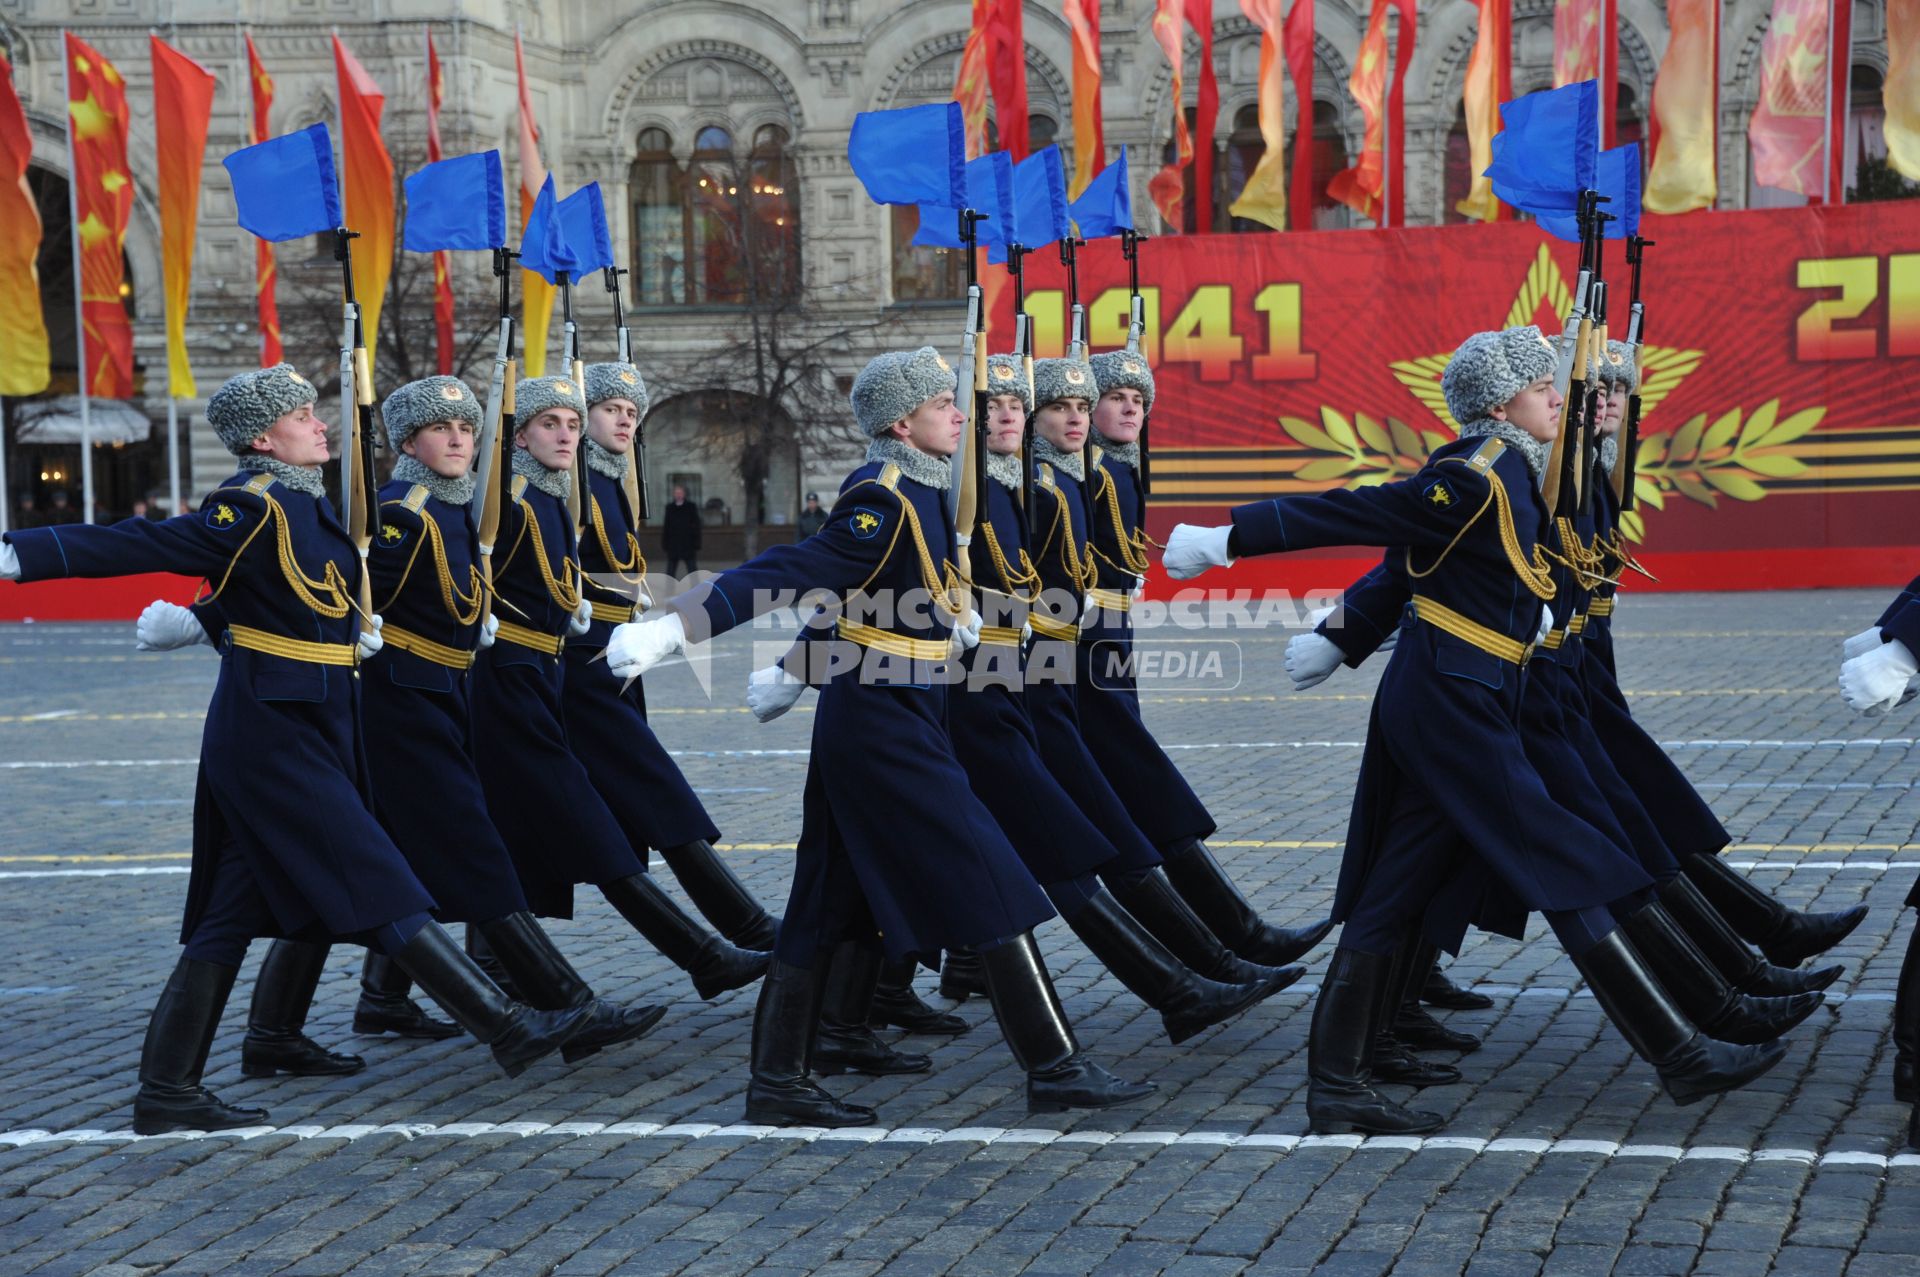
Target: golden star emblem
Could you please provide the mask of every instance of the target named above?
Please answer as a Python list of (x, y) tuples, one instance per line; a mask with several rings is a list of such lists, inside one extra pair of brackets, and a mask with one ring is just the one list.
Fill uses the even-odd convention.
[(91, 249), (111, 239), (112, 231), (97, 213), (90, 211), (77, 227), (83, 248)]
[(69, 112), (76, 139), (91, 141), (107, 137), (111, 134), (114, 122), (113, 117), (98, 102), (90, 91), (84, 99), (69, 103)]
[(130, 180), (126, 174), (116, 171), (107, 171), (100, 179), (100, 186), (110, 194), (115, 194), (128, 185)]

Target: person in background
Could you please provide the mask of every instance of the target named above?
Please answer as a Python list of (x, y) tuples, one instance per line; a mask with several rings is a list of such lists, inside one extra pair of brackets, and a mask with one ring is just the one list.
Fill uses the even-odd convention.
[(672, 490), (672, 499), (662, 518), (662, 547), (668, 561), (668, 575), (678, 577), (697, 571), (697, 556), (701, 545), (702, 523), (698, 508), (689, 501), (685, 486), (675, 485)]
[(800, 540), (816, 534), (826, 524), (828, 512), (820, 506), (818, 492), (807, 492), (805, 500), (805, 504), (797, 520)]

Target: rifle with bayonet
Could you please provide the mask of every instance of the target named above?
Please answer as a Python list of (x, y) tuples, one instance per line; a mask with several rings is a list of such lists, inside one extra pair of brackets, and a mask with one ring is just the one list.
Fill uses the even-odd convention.
[(1088, 358), (1089, 350), (1086, 338), (1085, 311), (1079, 297), (1076, 249), (1086, 242), (1069, 234), (1059, 239), (1059, 255), (1067, 279), (1069, 310), (1069, 330), (1067, 354), (1070, 359), (1084, 360)]
[(492, 269), (499, 282), (498, 338), (485, 410), (476, 447), (474, 499), (479, 503), (474, 513), (484, 593), (481, 623), (484, 630), (493, 602), (492, 553), (504, 508), (506, 468), (500, 465), (514, 424), (514, 392), (517, 369), (513, 346), (515, 326), (511, 308), (510, 282), (517, 253), (502, 245), (493, 250)]
[(375, 498), (371, 482), (374, 470), (373, 388), (362, 315), (355, 296), (351, 257), (351, 241), (358, 234), (340, 226), (334, 230), (334, 256), (341, 265), (343, 284), (342, 401), (342, 473), (341, 500), (343, 520), (360, 556), (359, 606), (362, 632), (373, 628), (373, 604), (368, 560), (371, 545)]
[(977, 225), (988, 218), (967, 207), (958, 210), (959, 231), (966, 263), (968, 306), (955, 389), (957, 405), (964, 395), (965, 424), (950, 463), (950, 481), (945, 504), (955, 527), (957, 568), (964, 579), (972, 580), (970, 546), (984, 492), (984, 444), (975, 437), (985, 424), (983, 406), (986, 366), (985, 353), (981, 346), (982, 292), (977, 276)]
[(1554, 386), (1561, 399), (1558, 428), (1543, 480), (1543, 500), (1550, 514), (1559, 514), (1566, 494), (1577, 486), (1574, 445), (1570, 437), (1579, 422), (1576, 400), (1584, 400), (1592, 332), (1590, 311), (1595, 274), (1593, 229), (1598, 204), (1606, 198), (1589, 189), (1578, 196), (1577, 221), (1581, 236), (1581, 255), (1574, 294), (1556, 350)]
[[(643, 522), (650, 518), (650, 502), (646, 479), (646, 452), (644, 416), (636, 419), (631, 451), (631, 460), (623, 485), (635, 522)], [(603, 278), (606, 289), (613, 299), (618, 361), (623, 364), (632, 364), (630, 333), (625, 317), (620, 276), (629, 273), (627, 269), (609, 265), (603, 268)]]
[(1645, 249), (1652, 243), (1636, 234), (1627, 241), (1627, 259), (1630, 269), (1630, 305), (1626, 343), (1630, 349), (1632, 377), (1626, 412), (1619, 434), (1614, 467), (1610, 476), (1617, 507), (1623, 511), (1635, 508), (1635, 469), (1641, 410), (1641, 385), (1643, 368), (1644, 310), (1641, 291)]
[[(1120, 236), (1123, 255), (1128, 263), (1130, 299), (1128, 333), (1125, 350), (1146, 362), (1146, 355), (1143, 348), (1145, 318), (1144, 303), (1139, 284), (1139, 244), (1147, 239), (1131, 229), (1123, 229)], [(1151, 491), (1151, 478), (1149, 436), (1150, 411), (1143, 411), (1142, 424), (1138, 435), (1139, 485), (1143, 502)]]

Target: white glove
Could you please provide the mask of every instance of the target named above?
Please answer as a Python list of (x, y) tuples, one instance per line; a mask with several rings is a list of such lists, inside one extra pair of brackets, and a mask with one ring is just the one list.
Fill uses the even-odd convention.
[(21, 568), (16, 550), (8, 543), (0, 540), (0, 579), (9, 580), (17, 580), (21, 573)]
[(746, 705), (760, 723), (770, 722), (787, 712), (797, 701), (807, 686), (805, 681), (791, 674), (783, 667), (776, 665), (754, 671), (750, 674), (746, 694)]
[(966, 616), (956, 622), (953, 628), (953, 634), (959, 641), (964, 650), (972, 650), (980, 644), (982, 618), (977, 611), (970, 609)]
[(655, 604), (653, 597), (645, 582), (639, 582), (636, 603), (638, 611), (650, 610)]
[(606, 662), (617, 677), (628, 679), (642, 675), (671, 657), (685, 652), (687, 643), (683, 619), (677, 613), (669, 611), (649, 620), (622, 624), (614, 627), (605, 651)]
[(499, 616), (489, 613), (485, 618), (478, 636), (478, 646), (482, 649), (489, 648), (494, 645), (500, 625)]
[(1081, 602), (1080, 616), (1082, 623), (1088, 623), (1093, 616), (1101, 610), (1091, 593), (1083, 594)]
[(1199, 575), (1210, 568), (1230, 566), (1233, 561), (1227, 550), (1232, 530), (1231, 524), (1215, 527), (1180, 524), (1173, 529), (1163, 553), (1163, 565), (1173, 579), (1189, 579)]
[(1339, 646), (1317, 632), (1310, 631), (1296, 636), (1289, 641), (1285, 653), (1285, 669), (1296, 691), (1304, 691), (1325, 681), (1341, 665), (1344, 655)]
[(1550, 606), (1543, 605), (1538, 629), (1535, 640), (1535, 644), (1544, 643), (1554, 627), (1554, 615)]
[(1856, 711), (1877, 716), (1894, 707), (1905, 693), (1909, 682), (1920, 670), (1920, 662), (1903, 642), (1893, 640), (1843, 663), (1839, 677), (1840, 690), (1848, 705)]
[(136, 621), (135, 651), (144, 652), (166, 652), (200, 643), (212, 645), (212, 640), (190, 609), (161, 600), (156, 600), (149, 604)]
[(592, 626), (592, 602), (583, 596), (568, 622), (568, 633), (570, 637), (578, 637), (586, 634)]
[(1021, 631), (1021, 642), (1023, 649), (1032, 643), (1034, 632), (1030, 620), (1024, 622)]
[(376, 614), (369, 618), (369, 626), (361, 631), (356, 641), (358, 658), (363, 661), (378, 653), (383, 648), (383, 641), (379, 634), (384, 621)]
[(1132, 602), (1138, 602), (1145, 596), (1147, 585), (1146, 577), (1142, 576), (1136, 578), (1136, 584), (1129, 592), (1129, 597)]
[(1876, 626), (1843, 640), (1842, 653), (1843, 661), (1849, 661), (1868, 652), (1881, 645), (1881, 627)]

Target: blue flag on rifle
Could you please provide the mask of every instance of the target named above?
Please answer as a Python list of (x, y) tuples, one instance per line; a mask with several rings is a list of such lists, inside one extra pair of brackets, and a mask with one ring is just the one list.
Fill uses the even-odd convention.
[[(985, 215), (988, 219), (977, 226), (977, 243), (985, 245), (1002, 244), (1014, 222), (1013, 197), (1014, 184), (1012, 160), (1006, 152), (998, 150), (964, 164), (965, 206)], [(920, 225), (912, 240), (913, 245), (952, 248), (964, 247), (959, 231), (959, 206), (924, 203), (919, 206)]]
[(883, 204), (932, 204), (958, 208), (967, 201), (964, 169), (966, 164), (964, 123), (958, 102), (858, 113), (851, 130), (848, 154), (851, 165), (873, 201)]
[(1082, 238), (1090, 240), (1112, 236), (1134, 228), (1126, 149), (1122, 147), (1117, 161), (1104, 169), (1090, 181), (1080, 196), (1069, 204), (1068, 211)]
[(1500, 105), (1503, 128), (1492, 140), (1492, 161), (1482, 175), (1491, 178), (1493, 191), (1502, 200), (1516, 208), (1537, 214), (1575, 211), (1580, 192), (1593, 188), (1596, 180), (1599, 105), (1597, 81), (1589, 80), (1535, 93)]
[(571, 269), (575, 277), (613, 265), (614, 257), (602, 194), (597, 182), (591, 182), (557, 204), (558, 219), (565, 239), (576, 263)]
[[(1599, 211), (1613, 219), (1604, 223), (1604, 238), (1624, 239), (1638, 234), (1641, 214), (1641, 177), (1639, 143), (1631, 143), (1600, 152), (1594, 188), (1611, 201), (1601, 205)], [(1539, 214), (1537, 220), (1542, 229), (1563, 240), (1578, 242), (1580, 238), (1576, 216), (1571, 213)]]
[(225, 157), (223, 164), (229, 171), (240, 225), (263, 240), (278, 242), (335, 229), (343, 223), (329, 131), (324, 123), (247, 147)]
[(406, 215), (402, 247), (409, 251), (486, 250), (507, 245), (506, 217), (501, 156), (496, 149), (432, 163), (405, 179)]
[(578, 258), (568, 243), (558, 210), (553, 179), (550, 173), (539, 192), (525, 228), (520, 253), (523, 268), (536, 272), (550, 283), (557, 283), (559, 274), (565, 272), (571, 277), (579, 272)]
[(1012, 228), (1005, 240), (997, 240), (989, 255), (989, 261), (998, 263), (1006, 260), (1005, 243), (1010, 241), (1029, 249), (1043, 248), (1069, 236), (1072, 230), (1068, 217), (1064, 172), (1058, 146), (1053, 145), (1031, 155), (1012, 168)]

